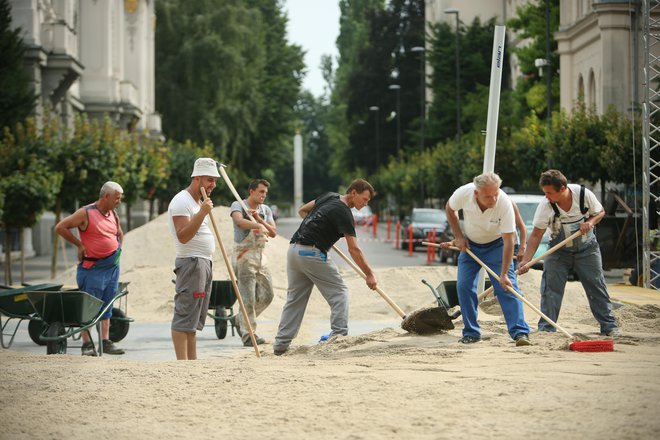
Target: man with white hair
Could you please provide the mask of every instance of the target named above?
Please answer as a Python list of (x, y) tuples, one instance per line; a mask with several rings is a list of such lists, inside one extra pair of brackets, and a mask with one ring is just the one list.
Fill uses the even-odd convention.
[[(123, 193), (122, 187), (116, 182), (108, 181), (102, 186), (98, 201), (81, 208), (69, 216), (63, 219), (56, 225), (55, 229), (58, 234), (78, 248), (78, 255), (77, 282), (79, 290), (84, 291), (102, 300), (105, 307), (117, 295), (119, 272), (119, 264), (123, 234), (117, 214), (115, 210), (121, 201)], [(102, 352), (107, 354), (118, 355), (124, 354), (124, 350), (116, 346), (109, 338), (110, 320), (112, 313), (111, 306), (101, 318), (101, 330), (103, 342)], [(96, 351), (88, 330), (82, 332), (82, 356), (97, 356)], [(79, 239), (70, 231), (76, 227), (79, 232)]]
[[(458, 342), (469, 344), (481, 341), (481, 333), (477, 318), (478, 300), (476, 290), (478, 276), (481, 266), (464, 249), (469, 249), (482, 261), (496, 273), (500, 273), (500, 283), (491, 280), (506, 321), (509, 334), (518, 346), (530, 345), (528, 336), (530, 329), (524, 318), (522, 302), (502, 286), (512, 287), (518, 291), (513, 262), (515, 226), (514, 208), (510, 199), (500, 188), (502, 181), (496, 173), (488, 172), (475, 177), (473, 182), (462, 186), (453, 193), (446, 205), (446, 213), (455, 238), (451, 243), (462, 250), (458, 259), (457, 293), (464, 323), (463, 336)], [(458, 210), (463, 210), (464, 232), (459, 225)]]
[(215, 251), (215, 241), (210, 228), (208, 216), (214, 207), (210, 197), (203, 201), (201, 191), (203, 187), (209, 197), (216, 184), (216, 179), (220, 177), (215, 159), (207, 158), (200, 158), (195, 161), (190, 185), (175, 195), (168, 207), (168, 224), (170, 232), (175, 240), (176, 252), (175, 267), (176, 281), (174, 301), (174, 312), (171, 328), (171, 334), (177, 360), (197, 360), (196, 343), (196, 332), (203, 330), (209, 305), (212, 285), (212, 257)]

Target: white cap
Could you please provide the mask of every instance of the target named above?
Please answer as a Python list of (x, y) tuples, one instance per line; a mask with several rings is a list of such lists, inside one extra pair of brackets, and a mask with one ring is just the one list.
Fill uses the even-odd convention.
[(193, 171), (191, 177), (201, 176), (205, 176), (220, 177), (217, 167), (216, 161), (210, 158), (200, 158), (195, 161)]

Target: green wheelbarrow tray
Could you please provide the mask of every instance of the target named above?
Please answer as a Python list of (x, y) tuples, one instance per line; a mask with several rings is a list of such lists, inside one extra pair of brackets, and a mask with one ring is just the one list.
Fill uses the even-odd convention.
[[(423, 279), (422, 283), (429, 287), (437, 301), (438, 305), (448, 311), (453, 308), (459, 306), (459, 303), (457, 289), (457, 280), (449, 280), (443, 281), (435, 288)], [(453, 320), (461, 316), (461, 312), (459, 308), (458, 310), (448, 316)], [(485, 280), (485, 289), (489, 288), (491, 284), (489, 280)]]
[(99, 336), (99, 354), (102, 354), (102, 338), (100, 330), (100, 319), (113, 305), (115, 301), (127, 294), (127, 290), (120, 291), (107, 305), (103, 306), (103, 301), (83, 291), (30, 291), (26, 294), (36, 313), (48, 326), (47, 333), (40, 338), (47, 343), (47, 354), (66, 353), (66, 339), (88, 329), (96, 324)]
[[(39, 317), (35, 315), (35, 311), (27, 296), (26, 292), (31, 291), (44, 291), (48, 290), (53, 291), (60, 290), (62, 286), (61, 284), (44, 283), (17, 288), (5, 287), (0, 288), (0, 345), (6, 349), (10, 348), (12, 344), (20, 324), (24, 320), (36, 321), (37, 328), (41, 326), (41, 321)], [(18, 320), (12, 331), (5, 331), (12, 319)], [(3, 314), (7, 318), (3, 324), (2, 320)], [(4, 336), (11, 336), (7, 343)], [(31, 332), (30, 337), (34, 336)]]
[(213, 280), (211, 294), (209, 302), (209, 309), (215, 309), (215, 314), (208, 313), (209, 317), (214, 319), (214, 324), (216, 335), (218, 339), (224, 339), (227, 333), (228, 323), (231, 323), (232, 336), (235, 336), (235, 331), (233, 306), (237, 300), (231, 280)]

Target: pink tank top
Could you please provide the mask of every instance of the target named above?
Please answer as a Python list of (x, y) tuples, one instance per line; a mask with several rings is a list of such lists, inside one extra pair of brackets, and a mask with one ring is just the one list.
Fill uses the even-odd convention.
[(118, 228), (117, 217), (114, 212), (109, 212), (107, 216), (103, 215), (94, 204), (85, 207), (88, 218), (88, 225), (85, 231), (80, 230), (80, 237), (82, 242), (85, 247), (87, 257), (98, 258), (104, 258), (114, 253), (119, 248), (118, 238), (119, 226)]

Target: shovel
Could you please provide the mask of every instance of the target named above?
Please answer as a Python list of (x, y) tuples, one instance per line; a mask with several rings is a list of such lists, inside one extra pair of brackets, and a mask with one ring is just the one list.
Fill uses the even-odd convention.
[[(219, 246), (232, 283), (233, 288), (236, 293), (236, 298), (239, 303), (240, 309), (245, 323), (254, 349), (257, 357), (260, 358), (261, 356), (254, 334), (253, 330), (249, 321), (249, 318), (237, 285), (236, 277), (231, 264), (229, 260), (214, 219), (212, 213), (207, 214), (211, 221), (215, 236)], [(202, 186), (201, 189), (203, 200), (207, 200), (207, 195), (205, 190)]]
[[(452, 330), (454, 326), (446, 310), (442, 307), (427, 308), (419, 310), (407, 315), (402, 310), (378, 285), (375, 289), (402, 319), (401, 327), (406, 331), (419, 334), (427, 334), (436, 333), (441, 330)], [(347, 256), (333, 244), (332, 249), (353, 268), (362, 278), (366, 280), (366, 276), (360, 268)]]
[[(585, 351), (589, 352), (604, 351), (613, 351), (613, 341), (575, 341), (576, 338), (548, 317), (514, 289), (510, 286), (506, 286), (506, 289), (524, 303), (556, 329), (561, 332), (574, 342), (569, 345), (569, 349), (575, 351)], [(489, 273), (489, 275), (499, 283), (500, 279), (498, 275), (486, 265), (468, 248), (464, 250), (485, 270)]]

